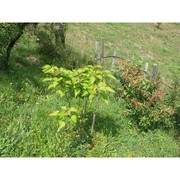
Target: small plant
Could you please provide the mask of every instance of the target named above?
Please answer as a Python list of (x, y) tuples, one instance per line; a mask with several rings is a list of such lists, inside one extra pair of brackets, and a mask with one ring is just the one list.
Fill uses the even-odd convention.
[[(59, 129), (66, 127), (73, 123), (79, 125), (83, 123), (86, 119), (88, 104), (91, 104), (94, 97), (100, 95), (104, 99), (107, 104), (108, 102), (108, 97), (107, 93), (109, 92), (113, 93), (115, 91), (111, 87), (106, 84), (106, 78), (116, 79), (110, 72), (111, 71), (103, 70), (100, 65), (95, 66), (89, 65), (79, 69), (69, 70), (63, 68), (59, 68), (56, 66), (45, 65), (43, 68), (43, 72), (49, 76), (44, 79), (44, 82), (49, 81), (50, 83), (48, 88), (51, 89), (57, 88), (56, 92), (60, 95), (61, 98), (65, 97), (67, 102), (68, 102), (68, 106), (61, 106), (60, 110), (51, 113), (51, 116), (57, 116), (60, 120), (60, 124)], [(78, 102), (74, 107), (72, 103), (73, 99), (79, 100)]]
[(153, 82), (147, 78), (144, 77), (144, 73), (140, 68), (127, 63), (121, 67), (121, 73), (116, 77), (119, 79), (120, 83), (120, 93), (122, 98), (125, 99), (126, 103), (127, 111), (126, 113), (134, 119), (135, 119), (139, 126), (141, 128), (145, 130), (158, 128), (163, 127), (168, 128), (172, 126), (173, 124), (173, 120), (172, 122), (174, 112), (173, 108), (168, 106), (165, 101), (164, 96), (165, 98), (165, 94), (163, 90), (161, 89), (160, 84), (160, 80), (153, 81)]

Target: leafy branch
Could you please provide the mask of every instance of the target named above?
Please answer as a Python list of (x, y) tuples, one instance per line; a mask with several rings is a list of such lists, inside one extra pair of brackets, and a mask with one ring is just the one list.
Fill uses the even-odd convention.
[[(61, 122), (60, 129), (65, 127), (68, 122), (67, 119), (74, 123), (80, 122), (78, 123), (83, 123), (86, 119), (88, 105), (91, 104), (95, 96), (101, 96), (108, 105), (108, 93), (114, 93), (114, 91), (111, 87), (107, 85), (106, 80), (107, 78), (114, 79), (116, 78), (107, 70), (102, 70), (102, 68), (99, 64), (95, 66), (89, 65), (82, 68), (72, 70), (68, 70), (62, 67), (58, 68), (57, 66), (44, 65), (42, 68), (44, 73), (48, 76), (42, 81), (46, 82), (50, 82), (48, 88), (51, 89), (57, 88), (56, 92), (62, 97), (60, 98), (65, 97), (68, 103), (68, 107), (62, 105), (60, 111), (56, 111), (50, 115), (59, 117)], [(73, 99), (78, 99), (78, 106), (72, 107), (71, 103)], [(64, 115), (64, 111), (66, 112)], [(72, 110), (73, 107), (73, 112)]]

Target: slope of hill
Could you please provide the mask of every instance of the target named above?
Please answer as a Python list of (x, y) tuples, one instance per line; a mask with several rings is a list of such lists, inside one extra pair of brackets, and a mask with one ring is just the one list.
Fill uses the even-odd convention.
[(175, 75), (178, 75), (180, 68), (180, 23), (162, 23), (159, 30), (156, 23), (83, 23), (73, 24), (73, 23), (69, 25), (69, 29), (67, 35), (67, 41), (70, 43), (81, 52), (86, 54), (94, 60), (95, 42), (98, 41), (100, 46), (101, 39), (105, 39), (105, 56), (109, 55), (113, 55), (113, 52), (116, 51), (116, 55), (130, 60), (136, 63), (142, 63), (143, 65), (147, 62), (150, 64), (150, 68), (153, 63), (157, 63), (159, 66), (159, 72), (166, 78), (171, 78)]
[[(59, 123), (48, 115), (59, 108), (66, 101), (60, 98), (56, 93), (48, 91), (46, 85), (41, 81), (45, 76), (42, 72), (41, 66), (47, 63), (53, 64), (56, 63), (61, 63), (40, 54), (38, 50), (38, 44), (34, 36), (27, 32), (22, 38), (13, 51), (10, 61), (10, 70), (6, 73), (0, 71), (0, 157), (180, 157), (180, 135), (173, 129), (166, 131), (161, 129), (145, 132), (141, 132), (124, 113), (125, 108), (123, 100), (114, 97), (110, 97), (110, 102), (107, 106), (98, 96), (94, 101), (89, 113), (96, 109), (96, 120), (93, 136), (89, 132), (92, 121), (92, 117), (90, 113), (85, 135), (81, 137), (74, 131), (58, 131)], [(159, 72), (167, 83), (171, 81), (175, 75), (179, 78), (180, 62), (180, 23), (163, 23), (158, 30), (156, 24), (138, 23), (70, 23), (67, 33), (67, 44), (74, 53), (70, 56), (64, 52), (63, 57), (68, 62), (72, 60), (78, 61), (81, 57), (83, 61), (90, 60), (94, 60), (95, 43), (97, 40), (100, 44), (102, 37), (105, 41), (105, 56), (112, 55), (115, 50), (118, 56), (132, 61), (135, 63), (144, 65), (147, 62), (151, 65), (156, 62), (159, 66)]]

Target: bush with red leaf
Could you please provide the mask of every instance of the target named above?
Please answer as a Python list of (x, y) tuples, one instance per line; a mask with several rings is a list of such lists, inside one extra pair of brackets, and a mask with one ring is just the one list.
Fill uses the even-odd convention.
[(131, 117), (134, 121), (136, 121), (139, 127), (144, 130), (147, 130), (159, 128), (168, 128), (172, 127), (174, 122), (173, 119), (174, 109), (166, 104), (165, 98), (166, 94), (162, 88), (161, 84), (161, 80), (159, 79), (153, 82), (147, 77), (145, 75), (143, 71), (137, 66), (135, 66), (129, 63), (126, 63), (121, 65), (120, 72), (116, 73), (116, 77), (119, 81), (120, 85), (119, 94), (125, 101), (127, 110), (126, 109), (126, 114)]

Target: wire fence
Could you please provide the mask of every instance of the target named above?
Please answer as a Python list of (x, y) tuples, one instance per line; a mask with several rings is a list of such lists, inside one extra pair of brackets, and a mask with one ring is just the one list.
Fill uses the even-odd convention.
[[(112, 58), (111, 63), (111, 69), (114, 69), (115, 65), (116, 64), (120, 65), (120, 61), (117, 62), (117, 59), (119, 59), (123, 61), (132, 62), (129, 60), (116, 55), (116, 54), (115, 50), (113, 55), (104, 56), (105, 52), (105, 41), (102, 39), (100, 47), (100, 58), (97, 57), (99, 57), (98, 53), (99, 47), (99, 42), (96, 42), (95, 45), (95, 54), (94, 63), (97, 64), (98, 64), (98, 61), (103, 67), (105, 63), (105, 59), (110, 58)], [(145, 77), (150, 76), (152, 81), (155, 81), (157, 79), (158, 71), (158, 64), (153, 64), (152, 68), (152, 72), (150, 74), (149, 69), (149, 64), (147, 63), (145, 63), (145, 66), (143, 72), (144, 70), (145, 76)]]

